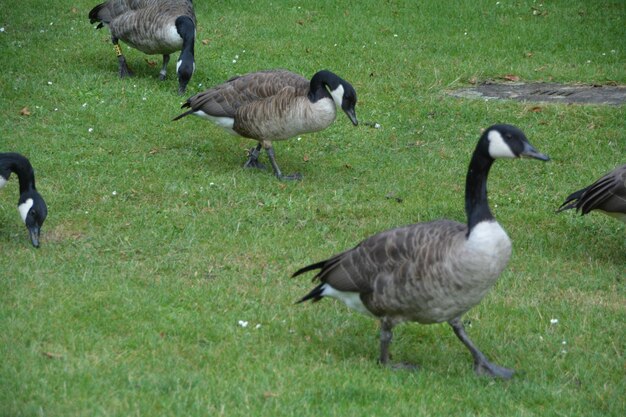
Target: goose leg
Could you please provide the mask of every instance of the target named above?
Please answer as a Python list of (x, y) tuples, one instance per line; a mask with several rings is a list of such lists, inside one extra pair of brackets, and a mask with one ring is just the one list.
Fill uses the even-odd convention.
[(248, 168), (265, 169), (265, 166), (258, 161), (258, 159), (262, 146), (260, 142), (256, 147), (257, 148), (251, 148), (249, 151), (249, 157), (245, 164), (244, 163), (244, 168)]
[(167, 70), (167, 66), (170, 60), (170, 55), (168, 54), (164, 55), (163, 56), (163, 64), (161, 69), (159, 73), (159, 79), (162, 81), (166, 79)]
[(298, 173), (287, 175), (283, 175), (276, 161), (273, 147), (270, 145), (266, 150), (275, 174), (278, 179), (283, 180), (302, 180), (302, 175)]
[(379, 364), (395, 369), (416, 370), (418, 367), (412, 364), (403, 362), (394, 364), (389, 363), (390, 358), (389, 347), (391, 343), (393, 336), (392, 332), (393, 326), (392, 322), (388, 320), (383, 319), (381, 320), (380, 337), (380, 351)]
[(484, 375), (506, 379), (508, 379), (512, 377), (515, 371), (507, 368), (501, 367), (490, 362), (486, 357), (472, 342), (467, 335), (463, 325), (459, 317), (448, 321), (456, 335), (461, 341), (470, 351), (474, 360), (474, 370), (479, 375)]
[(129, 76), (133, 76), (132, 72), (127, 65), (126, 60), (123, 54), (119, 45), (119, 41), (117, 37), (112, 37), (112, 42), (118, 59), (119, 67), (119, 72), (120, 78), (128, 77)]

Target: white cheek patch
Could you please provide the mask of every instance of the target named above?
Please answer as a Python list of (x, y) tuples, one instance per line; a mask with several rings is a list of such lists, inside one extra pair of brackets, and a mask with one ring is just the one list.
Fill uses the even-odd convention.
[(26, 222), (26, 218), (28, 214), (28, 213), (33, 206), (34, 202), (32, 198), (29, 198), (23, 203), (17, 206), (20, 213), (21, 217), (24, 222)]
[(3, 188), (7, 183), (9, 181), (2, 176), (0, 176), (0, 188)]
[[(178, 71), (182, 63), (182, 60), (179, 59), (177, 62), (176, 67), (176, 71), (178, 74)], [(195, 67), (195, 64), (194, 65)]]
[(507, 144), (502, 136), (499, 131), (495, 130), (491, 130), (488, 134), (489, 146), (488, 150), (491, 157), (495, 159), (498, 158), (515, 158), (515, 155)]
[(331, 91), (330, 93), (334, 101), (338, 107), (341, 107), (343, 99), (344, 93), (344, 89), (343, 87), (340, 83), (339, 85), (336, 89)]

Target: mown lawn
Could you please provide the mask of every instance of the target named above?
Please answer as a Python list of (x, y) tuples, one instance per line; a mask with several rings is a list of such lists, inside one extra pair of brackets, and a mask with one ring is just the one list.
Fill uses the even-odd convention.
[[(178, 96), (172, 61), (167, 81), (157, 81), (160, 59), (122, 46), (135, 78), (120, 80), (107, 29), (96, 31), (86, 17), (97, 1), (10, 1), (0, 3), (0, 49), (4, 55), (0, 87), (0, 150), (27, 154), (36, 169), (38, 188), (50, 208), (38, 251), (31, 246), (16, 209), (18, 186), (15, 178), (0, 192), (0, 416), (622, 416), (625, 412), (626, 241), (624, 224), (599, 214), (553, 213), (566, 196), (622, 163), (626, 159), (625, 106), (553, 105), (451, 98), (446, 92), (478, 82), (516, 77), (525, 82), (543, 81), (606, 85), (626, 85), (626, 3), (622, 1), (372, 1), (194, 1), (197, 15), (196, 72), (184, 97)], [(395, 360), (419, 363), (419, 372), (395, 372), (378, 366), (378, 323), (331, 300), (305, 305), (292, 304), (312, 287), (307, 278), (288, 278), (298, 268), (346, 249), (375, 232), (400, 225), (446, 217), (463, 221), (463, 183), (470, 155), (482, 129), (499, 122), (517, 125), (552, 162), (499, 161), (491, 171), (489, 187), (492, 210), (513, 241), (513, 258), (496, 286), (478, 307), (467, 314), (469, 336), (495, 362), (521, 371), (510, 381), (495, 381), (473, 375), (470, 355), (447, 325), (397, 327), (392, 351)], [(280, 66), (308, 76), (325, 67), (351, 82), (359, 94), (356, 129), (342, 113), (328, 130), (274, 145), (283, 172), (302, 172), (302, 182), (278, 182), (271, 174), (240, 169), (251, 141), (231, 136), (197, 117), (171, 122), (186, 97), (237, 74)]]

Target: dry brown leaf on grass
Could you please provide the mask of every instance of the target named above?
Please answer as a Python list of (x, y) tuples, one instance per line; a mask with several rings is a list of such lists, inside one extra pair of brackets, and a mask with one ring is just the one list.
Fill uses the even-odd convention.
[(20, 115), (25, 116), (30, 116), (31, 114), (31, 113), (28, 107), (23, 107), (20, 111)]
[(151, 67), (155, 67), (157, 64), (157, 62), (152, 60), (146, 59), (145, 58), (146, 63)]
[(42, 352), (42, 354), (48, 358), (53, 359), (59, 359), (63, 358), (63, 355), (61, 354), (50, 352)]
[(516, 75), (512, 74), (507, 74), (502, 77), (502, 78), (508, 81), (516, 82), (520, 80), (520, 77)]
[(304, 155), (303, 157), (303, 161), (306, 162), (310, 161), (309, 160), (309, 156), (308, 155)]

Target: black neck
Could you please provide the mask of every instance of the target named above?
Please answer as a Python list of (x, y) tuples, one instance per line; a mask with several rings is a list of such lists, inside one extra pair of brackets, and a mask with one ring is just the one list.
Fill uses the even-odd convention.
[(183, 46), (182, 46), (180, 59), (186, 58), (188, 56), (193, 59), (194, 54), (195, 32), (195, 25), (193, 21), (190, 17), (186, 16), (181, 16), (176, 19), (175, 23), (177, 31), (183, 40)]
[(0, 172), (6, 169), (10, 172), (14, 172), (18, 176), (20, 188), (20, 195), (32, 190), (36, 190), (35, 185), (34, 170), (28, 159), (21, 155), (16, 153), (4, 153), (0, 155)]
[(308, 94), (308, 97), (311, 102), (316, 102), (323, 98), (327, 98), (331, 97), (326, 87), (329, 85), (329, 79), (333, 77), (337, 77), (336, 75), (327, 70), (323, 70), (316, 73), (312, 78), (310, 84), (310, 90)]
[(493, 220), (494, 217), (489, 208), (487, 196), (487, 179), (489, 171), (494, 160), (490, 157), (478, 152), (474, 152), (469, 167), (466, 179), (465, 205), (468, 224), (468, 235), (476, 224), (486, 220)]

